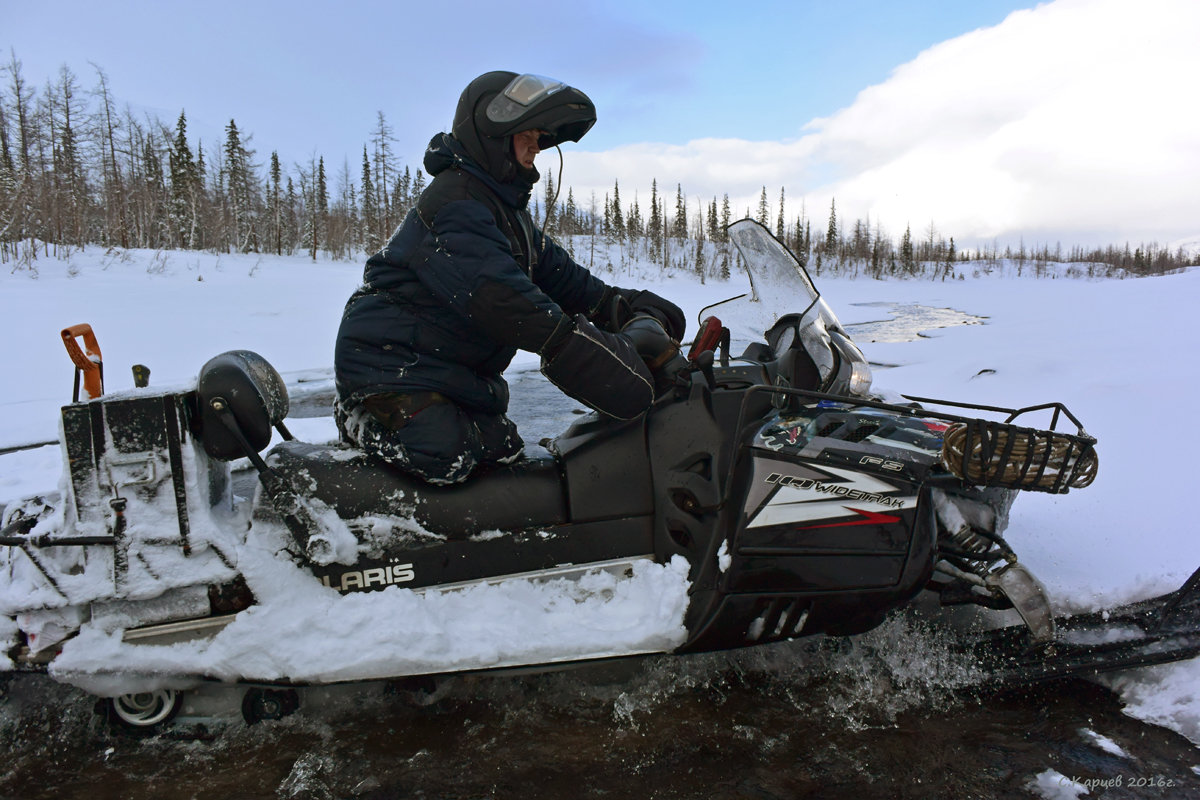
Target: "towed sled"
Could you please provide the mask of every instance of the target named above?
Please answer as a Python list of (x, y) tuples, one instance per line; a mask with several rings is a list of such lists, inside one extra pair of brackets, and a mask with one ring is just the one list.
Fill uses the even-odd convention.
[[(769, 320), (765, 338), (732, 357), (729, 330), (709, 316), (686, 357), (676, 357), (653, 409), (631, 422), (587, 414), (545, 445), (547, 451), (446, 488), (422, 484), (347, 446), (297, 442), (282, 425), (290, 406), (284, 381), (264, 359), (248, 350), (223, 353), (203, 366), (193, 387), (102, 395), (99, 348), (86, 325), (62, 334), (77, 368), (76, 401), (61, 410), (65, 471), (59, 495), (29, 498), (6, 508), (0, 538), (0, 636), (7, 636), (8, 670), (43, 672), (99, 695), (114, 722), (147, 730), (171, 720), (187, 698), (216, 685), (238, 694), (246, 721), (280, 717), (298, 707), (297, 687), (503, 669), (538, 669), (636, 655), (727, 650), (817, 634), (850, 635), (867, 631), (926, 591), (942, 604), (1015, 611), (1013, 623), (967, 640), (988, 681), (1019, 683), (1190, 658), (1200, 653), (1200, 571), (1176, 592), (1102, 613), (1055, 618), (1045, 591), (1003, 538), (1009, 507), (1019, 490), (1062, 493), (1087, 486), (1097, 473), (1096, 441), (1061, 403), (1010, 409), (872, 394), (868, 364), (795, 258), (764, 227), (746, 219), (729, 229), (756, 287), (770, 286), (800, 309)], [(275, 430), (285, 439), (264, 455)]]

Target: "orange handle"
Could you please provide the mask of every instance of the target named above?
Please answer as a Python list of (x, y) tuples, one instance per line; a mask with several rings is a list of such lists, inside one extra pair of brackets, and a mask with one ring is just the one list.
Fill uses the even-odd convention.
[[(62, 330), (61, 335), (68, 354), (78, 370), (83, 373), (84, 383), (83, 388), (89, 400), (99, 398), (103, 393), (103, 384), (101, 367), (102, 355), (96, 337), (89, 324), (81, 323)], [(85, 350), (80, 348), (77, 337), (83, 337)]]

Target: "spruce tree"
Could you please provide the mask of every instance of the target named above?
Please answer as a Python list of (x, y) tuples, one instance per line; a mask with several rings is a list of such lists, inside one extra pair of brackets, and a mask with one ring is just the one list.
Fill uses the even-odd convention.
[(784, 209), (785, 199), (784, 188), (781, 186), (779, 205), (776, 224), (776, 236), (781, 242), (785, 240), (785, 213)]
[(769, 209), (766, 190), (764, 185), (761, 192), (756, 219), (757, 222), (765, 227), (768, 225)]
[[(416, 203), (417, 197), (413, 190), (413, 181), (410, 169), (406, 164), (403, 172), (397, 182), (397, 193), (399, 201), (404, 208), (404, 214)], [(391, 231), (384, 231), (384, 236), (388, 235)]]
[(193, 216), (195, 197), (196, 170), (195, 163), (186, 135), (186, 119), (185, 112), (181, 111), (176, 123), (176, 133), (169, 156), (169, 169), (171, 189), (171, 212), (172, 226), (176, 236), (176, 246), (182, 248), (191, 248), (194, 228), (194, 220)]
[(372, 178), (372, 170), (365, 144), (363, 150), (360, 185), (361, 201), (361, 231), (359, 236), (363, 251), (370, 254), (379, 250), (382, 245), (382, 241), (379, 235), (379, 210), (377, 194)]
[(577, 218), (578, 213), (575, 201), (573, 195), (573, 190), (569, 187), (565, 209), (563, 214), (562, 227), (564, 235), (570, 236), (580, 234), (579, 224)]
[(656, 183), (656, 179), (652, 179), (652, 190), (650, 212), (648, 227), (648, 233), (651, 249), (654, 253), (660, 252), (663, 246), (664, 228), (664, 221), (661, 215)]
[(196, 180), (194, 185), (197, 195), (196, 200), (197, 210), (196, 214), (197, 224), (194, 239), (194, 247), (202, 249), (208, 248), (214, 240), (213, 229), (213, 212), (208, 189), (208, 174), (202, 140), (198, 139), (196, 151)]
[(255, 205), (255, 192), (251, 161), (252, 153), (243, 142), (235, 121), (231, 119), (226, 129), (226, 140), (224, 149), (225, 165), (225, 185), (229, 222), (227, 247), (248, 253), (254, 245), (253, 213)]
[(554, 233), (559, 225), (555, 207), (556, 203), (556, 194), (552, 172), (548, 171), (546, 176), (545, 189), (545, 216), (542, 225), (543, 232), (548, 235)]
[(638, 200), (637, 193), (635, 190), (635, 197), (626, 220), (626, 233), (631, 242), (635, 244), (644, 232), (644, 227)]
[(282, 255), (283, 247), (282, 171), (277, 152), (272, 151), (270, 164), (268, 198), (269, 239), (268, 246), (276, 255)]
[(913, 275), (916, 271), (916, 266), (911, 231), (911, 225), (908, 225), (901, 242), (901, 266), (904, 272), (909, 275)]
[(686, 206), (681, 188), (681, 184), (677, 184), (676, 211), (674, 225), (672, 231), (672, 236), (682, 239), (687, 238), (687, 215)]
[(617, 243), (624, 243), (626, 236), (626, 228), (621, 207), (619, 191), (619, 182), (615, 181), (612, 205), (611, 225), (613, 237)]
[(313, 234), (311, 255), (315, 262), (319, 243), (324, 243), (327, 230), (328, 208), (328, 195), (323, 156), (319, 158), (314, 189), (314, 208), (312, 214)]
[(173, 238), (170, 234), (169, 211), (169, 196), (165, 183), (160, 151), (153, 135), (147, 135), (141, 141), (141, 160), (143, 180), (143, 188), (140, 213), (140, 229), (142, 246), (159, 248), (171, 246)]
[(825, 251), (830, 254), (836, 253), (839, 238), (838, 231), (838, 224), (836, 212), (836, 200), (832, 199), (831, 204), (828, 226), (824, 246)]
[(796, 217), (795, 223), (790, 246), (795, 256), (802, 266), (806, 267), (810, 256), (810, 252), (805, 245), (805, 235), (804, 226), (800, 217)]
[(299, 235), (298, 209), (299, 199), (295, 189), (292, 177), (289, 175), (287, 179), (287, 186), (284, 205), (284, 240), (286, 244), (286, 251), (289, 255), (293, 251)]

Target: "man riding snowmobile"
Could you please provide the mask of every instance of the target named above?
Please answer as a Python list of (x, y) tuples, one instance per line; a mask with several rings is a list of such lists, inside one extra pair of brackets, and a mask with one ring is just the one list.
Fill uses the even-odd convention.
[[(527, 205), (539, 175), (532, 161), (539, 151), (566, 141), (579, 141), (595, 122), (595, 106), (583, 92), (549, 78), (498, 71), (475, 78), (460, 96), (451, 132), (434, 135), (425, 154), (424, 167), (434, 178), (385, 247), (366, 261), (363, 284), (346, 304), (336, 343), (337, 421), (343, 439), (432, 484), (463, 482), (478, 466), (509, 462), (520, 457), (524, 443), (506, 414), (509, 396), (502, 374), (519, 348), (542, 355), (542, 372), (568, 395), (609, 416), (629, 420), (644, 412), (654, 400), (654, 379), (641, 356), (649, 355), (620, 330), (634, 317), (655, 318), (675, 343), (683, 337), (686, 322), (678, 306), (652, 293), (610, 287), (589, 273), (533, 223)], [(664, 336), (650, 350), (663, 350)]]

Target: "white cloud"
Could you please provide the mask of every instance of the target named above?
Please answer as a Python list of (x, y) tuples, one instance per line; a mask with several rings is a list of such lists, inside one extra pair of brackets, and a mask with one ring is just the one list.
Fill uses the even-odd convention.
[(868, 216), (896, 234), (910, 223), (917, 232), (930, 223), (964, 243), (995, 238), (1074, 242), (1177, 239), (1200, 230), (1200, 45), (1200, 4), (1192, 0), (1062, 0), (1016, 13), (994, 27), (977, 30), (935, 46), (895, 69), (886, 82), (864, 89), (846, 109), (806, 124), (799, 138), (789, 141), (698, 139), (679, 146), (642, 143), (598, 153), (571, 153), (566, 178), (583, 200), (593, 188), (601, 198), (616, 175), (627, 203), (636, 188), (643, 199), (653, 175), (673, 197), (675, 182), (681, 183), (693, 203), (729, 192), (736, 212), (755, 205), (764, 184), (773, 205), (783, 184), (789, 191), (788, 217), (797, 213), (803, 195), (810, 215), (822, 227), (831, 196), (836, 198), (842, 218)]

